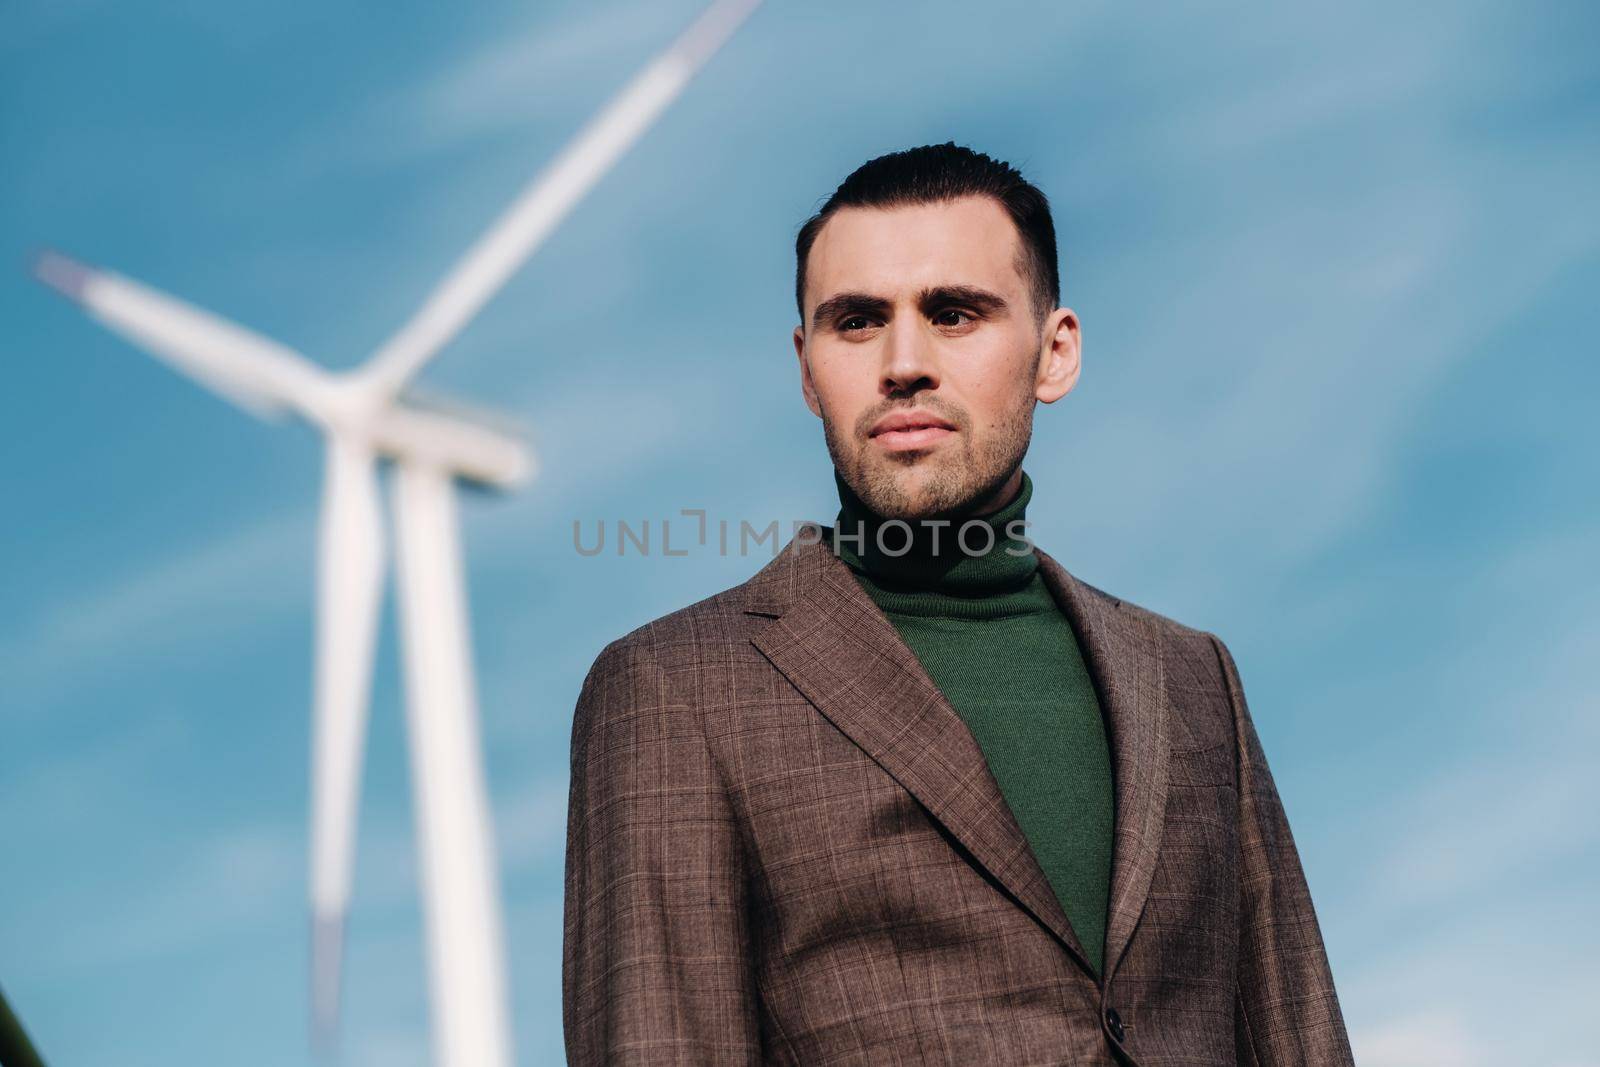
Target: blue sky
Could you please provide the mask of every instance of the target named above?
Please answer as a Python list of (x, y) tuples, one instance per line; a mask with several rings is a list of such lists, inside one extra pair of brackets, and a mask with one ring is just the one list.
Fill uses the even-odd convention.
[[(425, 377), (426, 387), (508, 412), (529, 428), (545, 471), (520, 495), (464, 503), (480, 694), (501, 854), (520, 1062), (559, 1062), (559, 951), (567, 747), (573, 701), (592, 658), (613, 636), (747, 577), (763, 557), (578, 557), (571, 522), (655, 520), (703, 506), (714, 520), (830, 519), (837, 505), (819, 425), (802, 404), (789, 340), (794, 228), (852, 167), (883, 151), (951, 138), (1015, 162), (1053, 198), (1067, 302), (1083, 319), (1086, 369), (1077, 391), (1039, 414), (1030, 459), (1035, 540), (1085, 580), (1223, 637), (1235, 654), (1307, 868), (1359, 1060), (1368, 1066), (1598, 1063), (1600, 791), (1597, 349), (1600, 273), (1600, 10), (1576, 3), (1172, 5), (1156, 15), (1113, 4), (772, 4), (764, 8)], [(10, 5), (0, 44), (0, 312), (11, 385), (0, 393), (6, 515), (0, 595), (0, 981), (53, 1063), (307, 1063), (304, 856), (317, 442), (306, 430), (255, 423), (90, 323), (25, 277), (26, 255), (46, 243), (179, 294), (343, 368), (363, 360), (582, 120), (699, 10), (696, 2), (324, 6), (77, 1)], [(348, 963), (345, 1063), (425, 1063), (426, 1003), (391, 600), (378, 667)]]

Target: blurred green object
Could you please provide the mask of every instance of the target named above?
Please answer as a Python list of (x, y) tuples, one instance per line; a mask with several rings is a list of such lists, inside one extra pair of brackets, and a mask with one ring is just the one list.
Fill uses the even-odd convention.
[(0, 1067), (43, 1067), (43, 1062), (33, 1047), (20, 1022), (10, 1008), (4, 996), (3, 990), (0, 990)]

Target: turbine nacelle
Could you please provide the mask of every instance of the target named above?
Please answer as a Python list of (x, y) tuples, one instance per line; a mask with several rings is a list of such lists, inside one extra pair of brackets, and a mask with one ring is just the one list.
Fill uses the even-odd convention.
[(368, 429), (375, 452), (396, 461), (443, 469), (463, 480), (489, 489), (510, 490), (527, 483), (538, 471), (532, 451), (521, 440), (481, 423), (402, 402), (383, 409)]
[(525, 485), (536, 473), (536, 463), (523, 433), (511, 429), (503, 418), (477, 412), (459, 404), (407, 393), (394, 400), (358, 373), (331, 378), (314, 410), (306, 412), (306, 418), (329, 436), (363, 441), (376, 457), (437, 468), (477, 487), (505, 491)]

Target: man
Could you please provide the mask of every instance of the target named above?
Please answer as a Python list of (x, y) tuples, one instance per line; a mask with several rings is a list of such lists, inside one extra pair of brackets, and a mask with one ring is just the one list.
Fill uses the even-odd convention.
[(565, 1038), (571, 1064), (945, 1064), (1340, 1065), (1352, 1060), (1308, 887), (1230, 655), (1220, 641), (1085, 585), (1024, 538), (1032, 481), (1022, 470), (1036, 403), (1060, 400), (1079, 377), (1080, 323), (1060, 302), (1054, 231), (1045, 197), (1008, 165), (951, 144), (881, 156), (855, 171), (798, 234), (795, 345), (805, 403), (821, 418), (842, 507), (833, 529), (806, 528), (749, 581), (641, 627), (603, 649), (583, 684), (573, 726), (563, 976)]

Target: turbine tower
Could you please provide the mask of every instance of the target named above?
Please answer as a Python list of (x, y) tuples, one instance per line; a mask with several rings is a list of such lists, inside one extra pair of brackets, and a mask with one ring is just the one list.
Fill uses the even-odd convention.
[(637, 140), (760, 1), (717, 0), (594, 117), (457, 263), (410, 320), (364, 364), (349, 372), (330, 373), (284, 345), (124, 277), (47, 251), (35, 262), (35, 274), (107, 327), (253, 414), (265, 418), (297, 417), (324, 434), (326, 453), (318, 545), (310, 861), (312, 1032), (325, 1040), (337, 1024), (344, 927), (350, 892), (373, 657), (387, 562), (377, 461), (392, 461), (402, 650), (436, 1061), (446, 1067), (506, 1067), (512, 1060), (496, 862), (482, 761), (454, 483), (462, 481), (496, 490), (512, 489), (534, 474), (534, 461), (523, 443), (468, 412), (433, 409), (404, 392), (417, 373), (468, 324), (609, 168)]

